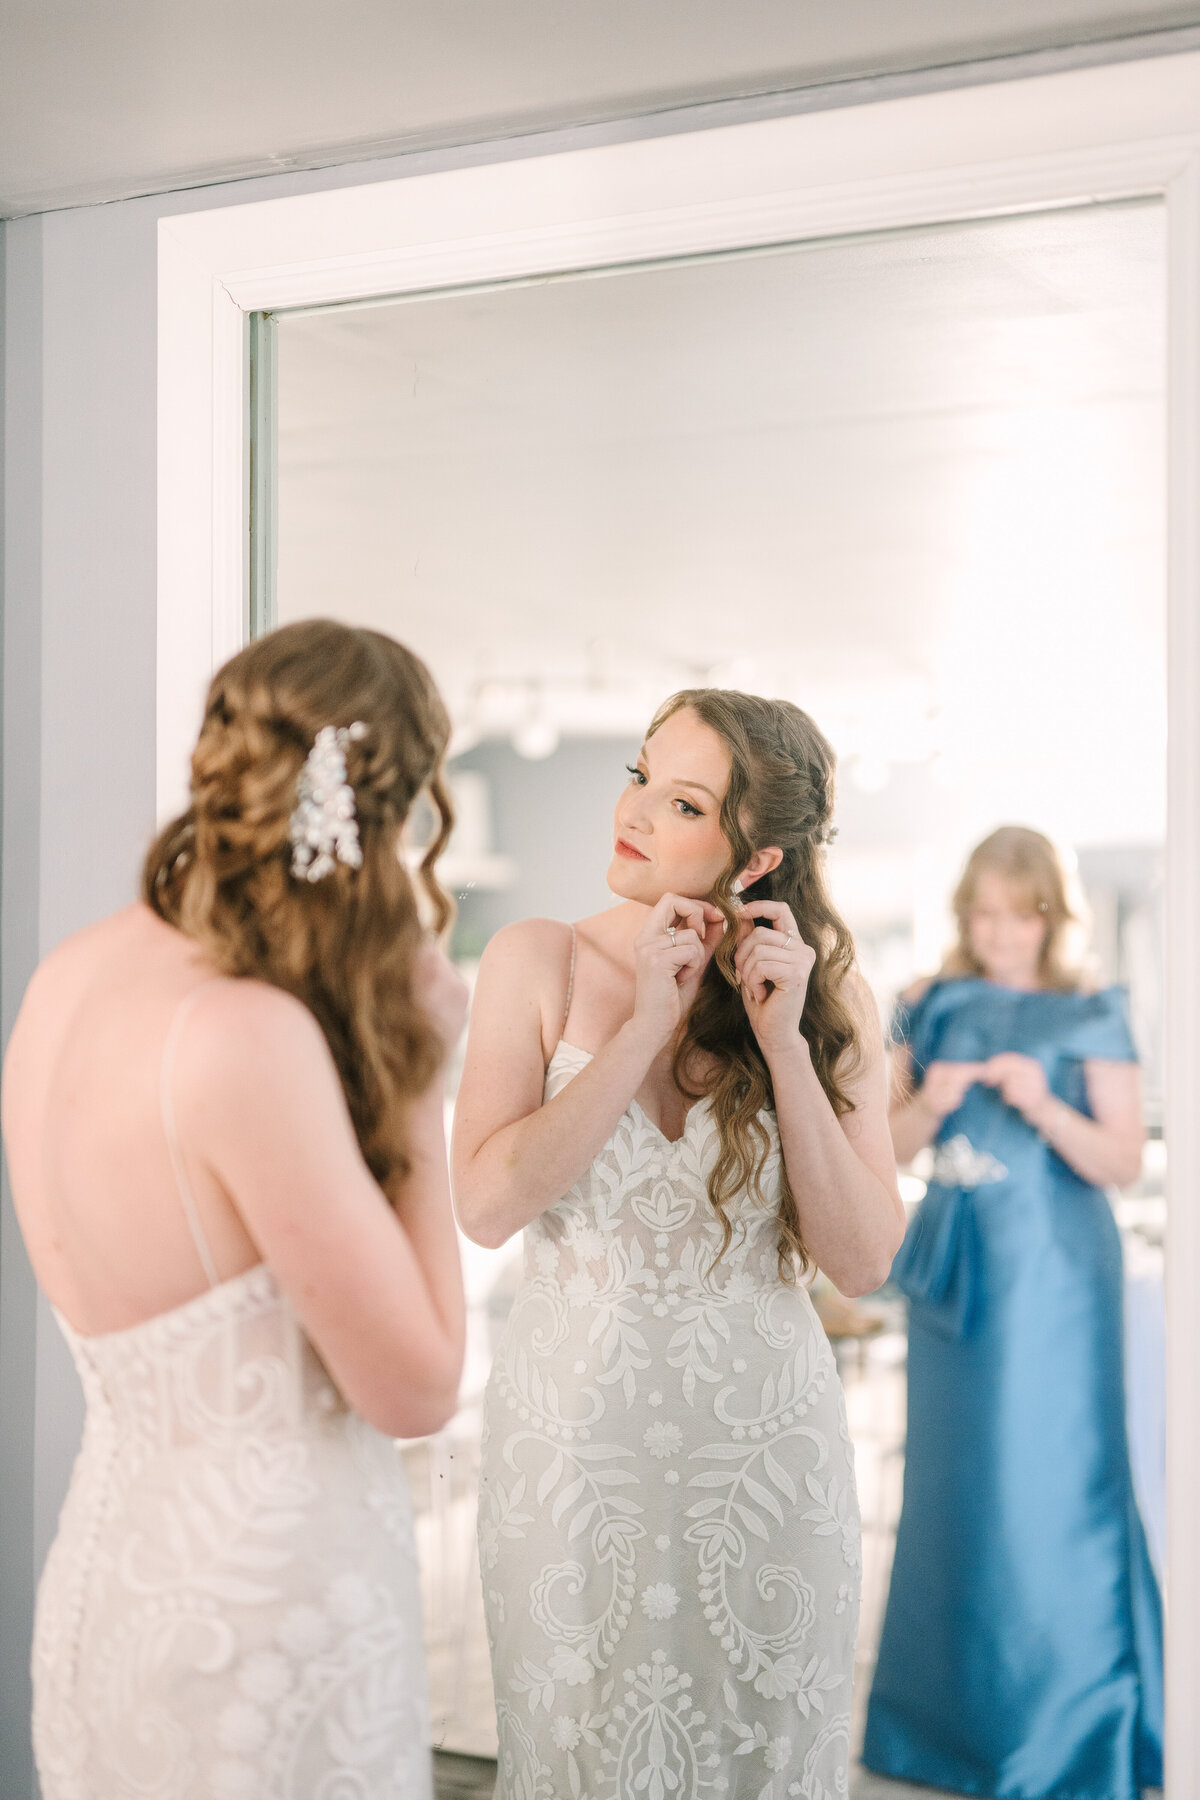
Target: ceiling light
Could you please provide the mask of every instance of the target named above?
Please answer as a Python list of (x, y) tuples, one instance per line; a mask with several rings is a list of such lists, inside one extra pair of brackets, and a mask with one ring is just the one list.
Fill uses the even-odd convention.
[(557, 749), (560, 739), (559, 727), (544, 713), (538, 712), (528, 715), (512, 732), (512, 744), (520, 755), (530, 760), (541, 760), (551, 755)]

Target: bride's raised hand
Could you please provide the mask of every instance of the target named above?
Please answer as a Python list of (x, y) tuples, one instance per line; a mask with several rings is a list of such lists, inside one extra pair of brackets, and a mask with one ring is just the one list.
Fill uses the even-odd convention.
[(444, 1056), (449, 1056), (461, 1033), (466, 1020), (469, 1002), (469, 989), (435, 938), (428, 937), (422, 944), (414, 961), (412, 976), (412, 998), (425, 1015), (442, 1045)]
[[(738, 921), (739, 940), (734, 959), (745, 1009), (765, 1059), (794, 1050), (799, 1042), (799, 1027), (811, 974), (816, 959), (814, 950), (803, 940), (789, 907), (781, 901), (751, 900)], [(755, 924), (758, 919), (767, 920), (767, 924)]]
[(661, 1044), (669, 1041), (692, 1002), (708, 962), (720, 939), (724, 922), (719, 909), (709, 903), (667, 893), (656, 904), (634, 944), (636, 992), (633, 1018)]

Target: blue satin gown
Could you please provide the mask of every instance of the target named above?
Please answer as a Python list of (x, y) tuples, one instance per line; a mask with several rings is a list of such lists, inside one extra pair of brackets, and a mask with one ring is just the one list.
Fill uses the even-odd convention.
[[(909, 1297), (908, 1424), (904, 1495), (889, 1598), (869, 1707), (863, 1761), (873, 1771), (966, 1794), (1030, 1800), (1128, 1800), (1162, 1779), (1162, 1637), (1160, 1600), (1133, 1494), (1124, 1419), (1122, 1247), (1105, 1192), (1081, 1180), (995, 1091), (976, 1084), (938, 1132), (933, 1179), (895, 1263), (893, 1277)], [(897, 1015), (896, 1035), (910, 1047), (916, 1083), (932, 1061), (977, 1061), (1006, 1050), (1038, 1058), (1054, 1094), (1086, 1114), (1085, 1060), (1136, 1060), (1121, 993), (1021, 992), (969, 977), (938, 982)]]

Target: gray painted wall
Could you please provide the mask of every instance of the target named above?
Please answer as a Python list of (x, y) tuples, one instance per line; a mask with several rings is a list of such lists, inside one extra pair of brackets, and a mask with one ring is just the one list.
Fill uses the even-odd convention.
[(538, 916), (572, 921), (600, 911), (615, 901), (604, 880), (611, 854), (610, 823), (615, 802), (626, 780), (625, 765), (635, 760), (640, 746), (636, 739), (565, 739), (550, 758), (530, 761), (520, 756), (507, 741), (486, 741), (455, 759), (454, 768), (484, 773), (490, 786), (492, 845), (516, 863), (513, 886), (492, 892), (476, 888), (457, 892), (459, 911), (454, 940), (455, 954), (477, 956), (495, 931), (512, 921)]
[[(36, 960), (40, 795), (41, 381), (41, 221), (33, 219), (3, 228), (3, 380), (6, 428), (0, 450), (4, 475), (3, 618), (2, 881), (0, 885), (0, 1012), (5, 1042), (22, 989)], [(32, 1791), (33, 1775), (28, 1743), (28, 1639), (33, 1577), (36, 1329), (35, 1289), (11, 1207), (5, 1169), (0, 1207), (0, 1787), (16, 1799)]]

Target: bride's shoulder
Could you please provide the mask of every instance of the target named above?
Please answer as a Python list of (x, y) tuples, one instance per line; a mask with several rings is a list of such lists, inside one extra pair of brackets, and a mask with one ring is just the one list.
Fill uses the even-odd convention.
[(119, 912), (91, 922), (60, 940), (40, 961), (28, 982), (22, 999), (21, 1014), (25, 1023), (47, 1006), (52, 1012), (63, 1003), (70, 1004), (106, 964), (126, 951), (131, 929), (140, 926), (136, 908), (126, 908)]
[(483, 954), (483, 961), (493, 966), (498, 964), (540, 967), (548, 958), (570, 953), (573, 927), (563, 921), (546, 918), (535, 917), (514, 922), (500, 928), (489, 940)]
[(841, 997), (850, 1010), (859, 1028), (878, 1023), (879, 1011), (875, 993), (858, 965), (852, 965), (846, 972), (841, 983)]
[(472, 1006), (472, 1032), (477, 1038), (481, 1029), (489, 1030), (502, 1021), (507, 1029), (518, 1019), (524, 1019), (539, 1030), (545, 1057), (556, 1040), (565, 1010), (565, 996), (570, 992), (573, 963), (573, 928), (564, 922), (546, 918), (531, 918), (505, 925), (490, 938), (481, 958)]

